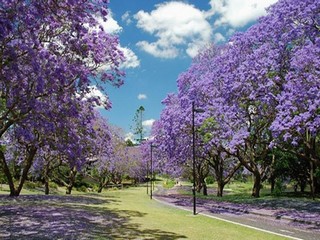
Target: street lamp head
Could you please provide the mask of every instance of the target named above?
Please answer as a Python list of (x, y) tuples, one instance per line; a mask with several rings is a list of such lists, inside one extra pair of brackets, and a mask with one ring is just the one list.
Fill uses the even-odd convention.
[(155, 145), (154, 146), (151, 142), (150, 147), (153, 148), (157, 148), (159, 146)]
[(204, 113), (206, 111), (203, 109), (194, 109), (194, 112), (199, 113)]
[(195, 113), (203, 113), (206, 111), (203, 109), (199, 108), (195, 108), (195, 102), (192, 102), (192, 112)]

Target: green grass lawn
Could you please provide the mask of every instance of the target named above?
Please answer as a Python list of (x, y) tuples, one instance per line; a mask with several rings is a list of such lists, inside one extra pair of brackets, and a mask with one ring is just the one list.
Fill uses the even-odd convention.
[[(213, 193), (209, 191), (217, 188), (216, 184), (208, 184), (208, 196), (203, 196), (202, 192), (197, 194), (197, 198), (211, 199), (215, 201), (224, 201), (236, 203), (255, 204), (260, 204), (261, 202), (270, 201), (270, 202), (283, 200), (284, 201), (298, 201), (302, 203), (315, 202), (320, 202), (319, 194), (313, 201), (310, 194), (308, 187), (305, 192), (294, 192), (293, 187), (290, 185), (286, 186), (285, 190), (278, 196), (271, 195), (270, 184), (264, 183), (262, 188), (260, 192), (260, 198), (253, 198), (251, 195), (253, 183), (252, 181), (243, 182), (239, 181), (233, 181), (225, 186), (224, 190), (223, 197), (217, 197), (215, 192)], [(191, 189), (187, 191), (183, 188), (178, 192), (181, 194), (188, 195), (192, 195)], [(188, 182), (183, 182), (182, 185), (191, 187), (192, 184)]]
[[(24, 200), (15, 199), (12, 203), (10, 198), (0, 198), (0, 206), (4, 210), (4, 214), (0, 218), (0, 222), (7, 222), (6, 216), (10, 216), (11, 226), (2, 225), (2, 230), (6, 229), (5, 235), (15, 224), (20, 226), (12, 230), (17, 237), (19, 232), (30, 233), (27, 239), (40, 239), (39, 236), (46, 237), (50, 236), (54, 238), (65, 239), (62, 237), (70, 237), (90, 239), (200, 239), (244, 239), (248, 240), (253, 239), (286, 239), (279, 236), (262, 232), (241, 226), (214, 219), (200, 215), (193, 216), (191, 212), (180, 210), (151, 199), (146, 193), (146, 187), (133, 187), (128, 189), (103, 191), (101, 194), (93, 193), (86, 193), (74, 192), (70, 197), (63, 194), (64, 189), (59, 189), (60, 195), (50, 195), (48, 198), (37, 195), (40, 192), (32, 191), (23, 191), (22, 195), (27, 194)], [(15, 213), (15, 208), (19, 209), (22, 219), (27, 220), (32, 223), (31, 225), (21, 226), (21, 220), (12, 217)], [(0, 194), (8, 194), (7, 190), (3, 188)], [(6, 206), (10, 207), (6, 213)], [(37, 225), (37, 221), (42, 223)], [(53, 221), (55, 225), (51, 225)]]
[[(285, 238), (274, 235), (254, 230), (244, 227), (209, 218), (201, 215), (193, 216), (191, 212), (181, 210), (171, 207), (150, 199), (146, 193), (144, 188), (133, 188), (123, 190), (104, 193), (105, 196), (112, 196), (120, 201), (112, 204), (107, 204), (105, 207), (111, 210), (118, 211), (124, 211), (127, 213), (135, 213), (130, 216), (130, 222), (138, 227), (140, 231), (149, 232), (150, 234), (150, 239), (226, 239), (283, 239)], [(126, 232), (127, 228), (120, 231)]]

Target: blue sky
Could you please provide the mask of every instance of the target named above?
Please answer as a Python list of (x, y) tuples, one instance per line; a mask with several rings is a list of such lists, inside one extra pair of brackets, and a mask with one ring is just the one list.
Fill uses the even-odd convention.
[(123, 66), (126, 73), (125, 84), (119, 88), (108, 87), (106, 91), (112, 103), (112, 109), (108, 111), (101, 110), (102, 114), (113, 124), (123, 128), (127, 136), (133, 138), (131, 126), (134, 126), (133, 119), (137, 109), (141, 106), (145, 107), (143, 121), (147, 133), (153, 121), (159, 118), (162, 108), (161, 101), (170, 93), (177, 91), (176, 82), (178, 76), (190, 66), (192, 59), (201, 48), (207, 44), (213, 42), (220, 44), (227, 42), (230, 36), (238, 31), (244, 31), (255, 22), (257, 18), (265, 14), (265, 8), (278, 0), (194, 0), (174, 1), (144, 0), (110, 0), (109, 6), (111, 13), (105, 27), (109, 32), (119, 35), (120, 45), (124, 52), (127, 59)]

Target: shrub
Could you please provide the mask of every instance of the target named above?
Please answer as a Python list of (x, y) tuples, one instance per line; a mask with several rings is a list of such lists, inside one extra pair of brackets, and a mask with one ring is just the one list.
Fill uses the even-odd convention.
[(24, 184), (24, 188), (31, 190), (42, 187), (42, 184), (39, 182), (34, 182), (26, 181)]
[(275, 187), (272, 193), (273, 196), (278, 197), (285, 191), (286, 187), (281, 180), (276, 180), (275, 185)]
[(172, 179), (166, 179), (163, 183), (163, 187), (169, 189), (173, 187), (174, 187), (175, 183), (176, 182)]
[(206, 185), (207, 184), (212, 184), (216, 181), (215, 180), (213, 176), (209, 176), (205, 178)]
[(54, 182), (49, 182), (49, 188), (52, 189), (56, 189), (57, 191), (58, 187), (58, 184), (57, 184)]
[(87, 192), (87, 187), (83, 185), (81, 186), (75, 189), (77, 189), (77, 191), (83, 192)]

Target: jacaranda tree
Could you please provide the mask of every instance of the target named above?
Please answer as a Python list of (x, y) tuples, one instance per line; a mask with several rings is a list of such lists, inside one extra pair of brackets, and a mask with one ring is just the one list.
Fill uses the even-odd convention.
[[(319, 135), (320, 121), (320, 95), (319, 91), (320, 81), (319, 75), (320, 63), (320, 22), (319, 18), (320, 2), (315, 0), (299, 1), (279, 1), (279, 3), (270, 9), (271, 15), (269, 19), (278, 30), (282, 32), (277, 39), (283, 46), (286, 50), (286, 54), (282, 64), (284, 68), (282, 72), (276, 76), (278, 84), (281, 85), (281, 91), (276, 97), (278, 104), (276, 108), (277, 114), (271, 128), (276, 138), (274, 141), (277, 147), (295, 154), (299, 158), (303, 159), (310, 164), (310, 181), (311, 190), (313, 197), (316, 190), (315, 187), (320, 185), (315, 179), (317, 168), (319, 172), (320, 162)], [(291, 144), (291, 148), (287, 147), (288, 143)], [(280, 144), (284, 142), (287, 144)]]
[[(44, 0), (36, 1), (0, 0), (0, 40), (1, 44), (0, 65), (0, 94), (1, 98), (0, 117), (0, 139), (2, 140), (7, 131), (15, 132), (14, 137), (27, 143), (23, 174), (24, 178), (27, 174), (33, 160), (33, 156), (43, 143), (44, 136), (48, 131), (53, 137), (55, 132), (64, 131), (78, 131), (70, 127), (69, 118), (77, 118), (81, 113), (80, 101), (84, 98), (91, 89), (90, 85), (93, 81), (97, 84), (107, 82), (119, 86), (122, 82), (123, 74), (119, 69), (119, 65), (123, 60), (123, 55), (118, 48), (118, 40), (116, 36), (108, 34), (98, 23), (98, 19), (108, 20), (107, 0), (79, 1), (64, 1)], [(6, 146), (4, 140), (0, 152), (1, 165), (8, 180), (12, 179), (6, 158)], [(76, 154), (80, 147), (75, 143), (64, 145), (60, 144), (58, 148), (65, 148), (65, 152)], [(20, 194), (10, 184), (11, 196)], [(96, 102), (94, 98), (86, 98), (88, 102)], [(86, 126), (90, 121), (84, 120), (81, 124)]]
[[(190, 124), (190, 106), (192, 102), (199, 108), (206, 111), (202, 114), (196, 114), (196, 125), (202, 125), (204, 142), (198, 144), (207, 146), (202, 150), (202, 154), (210, 148), (214, 150), (217, 155), (222, 152), (236, 161), (237, 159), (255, 177), (252, 192), (253, 197), (259, 197), (261, 184), (270, 175), (270, 167), (275, 156), (272, 151), (272, 147), (293, 153), (309, 162), (311, 166), (310, 177), (311, 189), (314, 193), (314, 178), (316, 169), (319, 165), (319, 97), (319, 13), (320, 5), (319, 1), (313, 0), (302, 1), (296, 0), (280, 0), (267, 9), (267, 15), (259, 19), (259, 21), (245, 32), (235, 34), (226, 45), (220, 48), (211, 47), (200, 53), (186, 73), (179, 76), (178, 83), (178, 93), (175, 101), (180, 108), (179, 113), (168, 114), (168, 106), (163, 110), (160, 121), (163, 129), (166, 123), (162, 119), (167, 119), (171, 122), (176, 122), (177, 127), (172, 129), (173, 135), (166, 132), (160, 134), (164, 140), (166, 134), (175, 138), (166, 139), (169, 143), (173, 139), (177, 149), (182, 149), (187, 147), (186, 137), (180, 129)], [(190, 152), (184, 151), (191, 158)]]
[[(205, 190), (205, 183), (204, 178), (206, 175), (201, 173), (209, 172), (208, 166), (214, 174), (218, 185), (217, 192), (217, 196), (222, 196), (224, 187), (231, 179), (235, 172), (239, 169), (240, 165), (236, 158), (230, 156), (227, 150), (226, 145), (230, 139), (229, 131), (226, 131), (226, 127), (228, 127), (226, 113), (221, 107), (227, 106), (221, 103), (222, 97), (221, 80), (217, 72), (221, 66), (219, 57), (226, 51), (226, 47), (218, 47), (214, 45), (210, 45), (200, 53), (193, 60), (192, 64), (188, 70), (179, 76), (178, 83), (179, 97), (181, 100), (181, 105), (190, 109), (192, 102), (195, 104), (195, 121), (199, 123), (196, 124), (196, 165), (199, 170), (199, 176), (203, 175), (202, 180), (202, 184)], [(199, 113), (199, 109), (201, 109), (203, 113)], [(186, 110), (185, 113), (192, 114)], [(219, 110), (221, 111), (219, 115)]]

